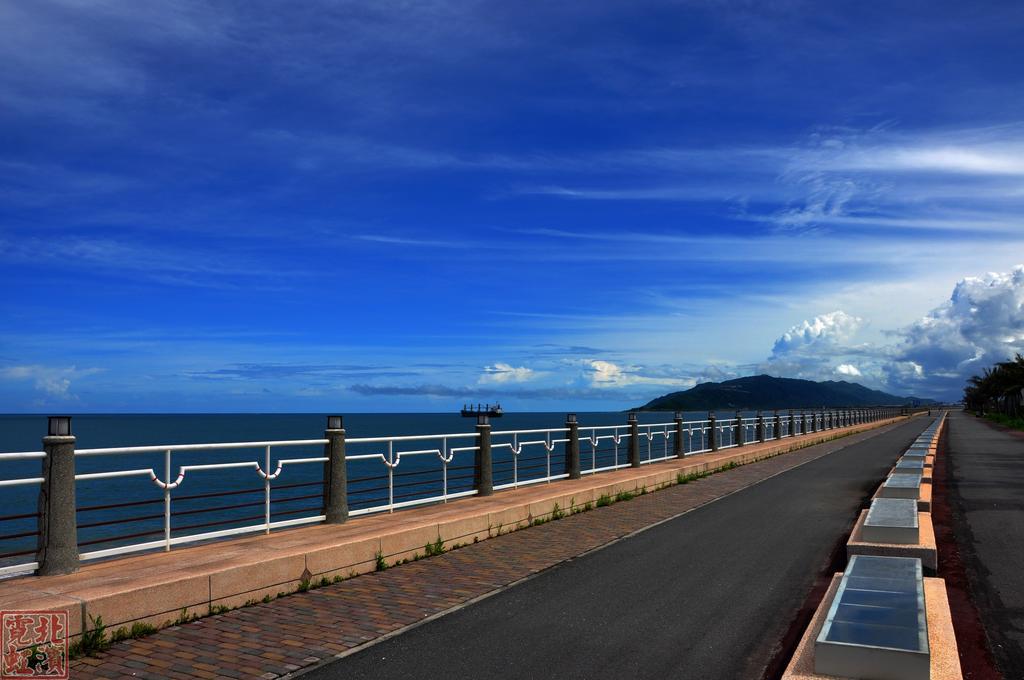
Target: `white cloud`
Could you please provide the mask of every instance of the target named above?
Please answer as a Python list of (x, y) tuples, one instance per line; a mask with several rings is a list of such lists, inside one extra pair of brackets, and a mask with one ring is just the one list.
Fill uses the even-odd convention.
[(1020, 231), (1024, 192), (1024, 123), (976, 128), (901, 130), (888, 124), (865, 129), (824, 127), (788, 146), (747, 146), (610, 151), (591, 166), (623, 174), (611, 183), (600, 177), (577, 183), (555, 183), (519, 191), (577, 200), (705, 201), (730, 206), (729, 215), (734, 218), (775, 225), (784, 230), (811, 230), (822, 227), (852, 232), (883, 229), (904, 231), (924, 229), (999, 232), (1008, 236)]
[(950, 299), (901, 332), (902, 342), (897, 350), (899, 359), (913, 363), (923, 376), (936, 378), (951, 386), (991, 365), (1024, 351), (1024, 265), (1019, 265), (1005, 273), (990, 273), (983, 277), (967, 277), (957, 283)]
[(53, 367), (41, 365), (19, 365), (0, 368), (0, 378), (16, 381), (29, 380), (33, 381), (36, 390), (52, 398), (64, 400), (74, 400), (78, 397), (71, 392), (72, 380), (99, 373), (102, 369), (95, 368), (79, 369), (74, 366), (66, 367)]
[(858, 368), (852, 364), (845, 363), (837, 366), (835, 370), (836, 373), (843, 376), (860, 377), (862, 374)]
[(995, 363), (1024, 352), (1024, 265), (1018, 265), (1008, 272), (987, 274), (983, 277), (967, 277), (958, 282), (949, 298), (912, 324), (889, 333), (891, 341), (880, 343), (854, 342), (864, 323), (860, 318), (838, 311), (816, 317), (793, 327), (777, 340), (769, 359), (756, 368), (773, 374), (820, 380), (839, 375), (861, 379), (867, 384), (900, 394), (915, 393), (923, 396), (956, 397), (968, 377)]
[(935, 140), (922, 142), (920, 146), (888, 146), (881, 144), (845, 150), (821, 161), (822, 165), (833, 170), (900, 172), (925, 172), (959, 174), (1024, 175), (1024, 147), (1018, 142), (1012, 143), (1009, 149), (1002, 145), (964, 143), (957, 145)]
[(829, 313), (817, 316), (811, 321), (805, 321), (792, 327), (787, 331), (776, 341), (772, 351), (773, 355), (780, 355), (792, 352), (801, 348), (816, 345), (834, 345), (841, 342), (847, 342), (861, 327), (863, 322), (861, 318), (850, 315), (841, 310), (837, 310)]
[(682, 388), (691, 387), (697, 382), (689, 377), (645, 374), (641, 372), (643, 367), (631, 366), (623, 367), (611, 362), (602, 360), (589, 360), (589, 367), (591, 371), (590, 382), (593, 387), (604, 388), (617, 388), (640, 384), (673, 386)]
[[(774, 375), (812, 380), (854, 379), (875, 388), (889, 388), (889, 377), (897, 373), (909, 377), (914, 373), (894, 359), (894, 347), (890, 344), (874, 344), (860, 341), (859, 336), (866, 326), (864, 319), (838, 310), (805, 321), (792, 327), (777, 339), (767, 360), (756, 366), (754, 370)], [(906, 381), (900, 381), (899, 385), (906, 386)]]
[(535, 371), (525, 366), (515, 367), (507, 363), (498, 362), (492, 365), (485, 366), (483, 375), (480, 376), (479, 383), (483, 384), (488, 383), (504, 384), (509, 383), (520, 383), (529, 381), (541, 376), (543, 373)]

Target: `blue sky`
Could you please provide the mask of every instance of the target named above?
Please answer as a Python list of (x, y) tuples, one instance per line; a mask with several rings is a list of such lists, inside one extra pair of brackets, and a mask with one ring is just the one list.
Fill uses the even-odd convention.
[(1024, 6), (1019, 3), (603, 2), (574, 3), (327, 3), (36, 0), (0, 2), (0, 384), (0, 411), (447, 411), (468, 400), (500, 400), (514, 410), (619, 409), (703, 381), (760, 372), (817, 379), (851, 379), (899, 393), (956, 397), (965, 376), (1024, 347), (1024, 158)]

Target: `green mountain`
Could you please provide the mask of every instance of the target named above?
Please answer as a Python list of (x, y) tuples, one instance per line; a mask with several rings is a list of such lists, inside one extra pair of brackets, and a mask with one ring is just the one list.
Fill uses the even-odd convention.
[(717, 383), (711, 382), (699, 384), (688, 390), (672, 393), (653, 399), (639, 410), (678, 411), (693, 411), (727, 409), (757, 409), (897, 405), (916, 405), (934, 403), (934, 400), (897, 396), (845, 381), (815, 381), (758, 375), (740, 378)]

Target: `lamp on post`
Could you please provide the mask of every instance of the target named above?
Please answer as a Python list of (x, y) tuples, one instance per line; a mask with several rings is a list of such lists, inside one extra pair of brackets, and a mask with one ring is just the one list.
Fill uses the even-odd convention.
[(50, 416), (48, 419), (48, 436), (72, 436), (71, 421), (71, 416)]

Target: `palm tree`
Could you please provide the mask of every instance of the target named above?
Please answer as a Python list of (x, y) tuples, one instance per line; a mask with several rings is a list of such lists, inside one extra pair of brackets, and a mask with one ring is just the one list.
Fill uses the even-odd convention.
[(994, 410), (1012, 417), (1018, 417), (1024, 414), (1024, 357), (1018, 352), (1013, 359), (996, 363), (993, 367), (984, 369), (982, 375), (970, 377), (964, 391), (964, 401), (967, 408), (983, 413), (987, 410)]

